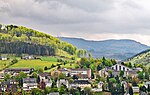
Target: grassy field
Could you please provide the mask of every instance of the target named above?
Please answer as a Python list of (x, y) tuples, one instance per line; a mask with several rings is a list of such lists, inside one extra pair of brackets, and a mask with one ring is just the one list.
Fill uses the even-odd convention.
[(4, 61), (0, 60), (0, 70), (1, 70), (8, 66), (9, 64), (10, 66), (11, 60)]
[(40, 57), (42, 61), (55, 62), (57, 62), (57, 58), (56, 57), (52, 57), (47, 56), (43, 57)]
[[(58, 56), (39, 56), (37, 57), (41, 59), (31, 60), (23, 60), (18, 57), (11, 57), (10, 60), (5, 61), (1, 61), (0, 59), (0, 70), (1, 70), (7, 67), (8, 68), (32, 68), (37, 69), (41, 68), (44, 69), (46, 67), (50, 69), (46, 70), (46, 72), (49, 72), (57, 69), (58, 67), (57, 63), (58, 64), (60, 64), (61, 68), (74, 68), (78, 67), (78, 64), (74, 64), (71, 62), (75, 62), (73, 60), (66, 58), (65, 58)], [(19, 61), (18, 62), (12, 65), (10, 65), (12, 60), (13, 59), (15, 58)], [(57, 62), (58, 59), (62, 59), (64, 62), (65, 60), (70, 63), (68, 63), (64, 65), (63, 62)], [(53, 63), (54, 67), (52, 69), (51, 67)]]
[[(68, 64), (64, 64), (66, 65), (60, 65), (62, 69), (63, 68), (73, 68), (71, 69), (78, 67), (80, 65), (76, 64), (70, 64), (72, 65)], [(50, 72), (56, 70), (57, 70), (58, 66), (57, 66), (53, 68), (45, 71), (46, 72)]]
[(37, 60), (19, 60), (18, 62), (8, 68), (34, 68), (36, 69), (43, 68), (43, 70), (45, 66), (50, 67), (53, 63), (55, 65), (59, 63), (60, 62), (52, 62)]

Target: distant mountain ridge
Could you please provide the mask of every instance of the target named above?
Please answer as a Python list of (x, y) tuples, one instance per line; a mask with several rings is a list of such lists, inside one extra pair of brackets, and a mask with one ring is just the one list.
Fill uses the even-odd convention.
[(150, 48), (149, 46), (142, 44), (139, 42), (132, 40), (126, 39), (118, 40), (110, 39), (112, 40), (97, 41), (87, 40), (80, 38), (73, 38), (63, 37), (59, 37), (59, 39), (61, 39), (63, 41), (70, 43), (74, 45), (80, 49), (85, 49), (90, 52), (92, 53), (93, 57), (97, 57), (96, 58), (100, 57), (105, 56), (105, 57), (114, 58), (118, 60), (124, 60), (133, 56), (141, 52)]

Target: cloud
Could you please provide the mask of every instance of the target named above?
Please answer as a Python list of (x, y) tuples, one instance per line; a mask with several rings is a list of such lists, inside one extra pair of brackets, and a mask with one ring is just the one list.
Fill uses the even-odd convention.
[(4, 24), (13, 24), (22, 25), (42, 31), (51, 34), (55, 36), (61, 34), (63, 34), (63, 36), (67, 36), (80, 37), (87, 39), (101, 40), (104, 39), (110, 39), (112, 38), (117, 39), (122, 37), (128, 39), (133, 39), (150, 45), (148, 42), (150, 39), (147, 37), (150, 36), (150, 22), (150, 15), (149, 10), (150, 12), (149, 0), (1, 0), (0, 3), (0, 22)]

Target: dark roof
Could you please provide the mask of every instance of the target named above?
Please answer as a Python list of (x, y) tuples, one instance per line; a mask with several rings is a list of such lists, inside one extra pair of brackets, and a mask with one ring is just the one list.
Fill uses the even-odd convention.
[(6, 67), (5, 72), (10, 71), (30, 71), (34, 68), (7, 68)]
[(45, 73), (40, 73), (39, 76), (46, 77), (47, 76), (51, 76), (51, 74), (47, 72), (43, 72)]
[(78, 69), (71, 69), (71, 71), (86, 71), (91, 69), (80, 68), (76, 68)]
[(36, 78), (23, 78), (23, 83), (37, 83), (36, 80)]
[(91, 83), (87, 80), (74, 80), (74, 82), (72, 83), (77, 84), (89, 84)]

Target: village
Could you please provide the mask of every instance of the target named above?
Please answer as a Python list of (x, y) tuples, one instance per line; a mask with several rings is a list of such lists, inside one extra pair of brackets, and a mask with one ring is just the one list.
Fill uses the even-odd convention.
[[(95, 71), (98, 73), (92, 72), (91, 68), (77, 68), (73, 69), (65, 68), (58, 68), (58, 69), (51, 72), (35, 71), (34, 68), (7, 68), (1, 71), (0, 72), (0, 93), (6, 92), (11, 93), (27, 93), (23, 95), (25, 95), (28, 93), (36, 93), (34, 92), (45, 93), (47, 95), (101, 95), (99, 94), (94, 94), (92, 93), (97, 93), (106, 92), (107, 94), (111, 92), (112, 95), (141, 95), (147, 95), (150, 91), (150, 78), (149, 73), (147, 76), (146, 73), (148, 73), (144, 71), (143, 68), (138, 67), (136, 68), (130, 68), (126, 66), (122, 63), (117, 63), (112, 66), (107, 66), (103, 68), (98, 71)], [(2, 60), (7, 60), (6, 58)], [(37, 94), (40, 95), (44, 95), (42, 94)]]

